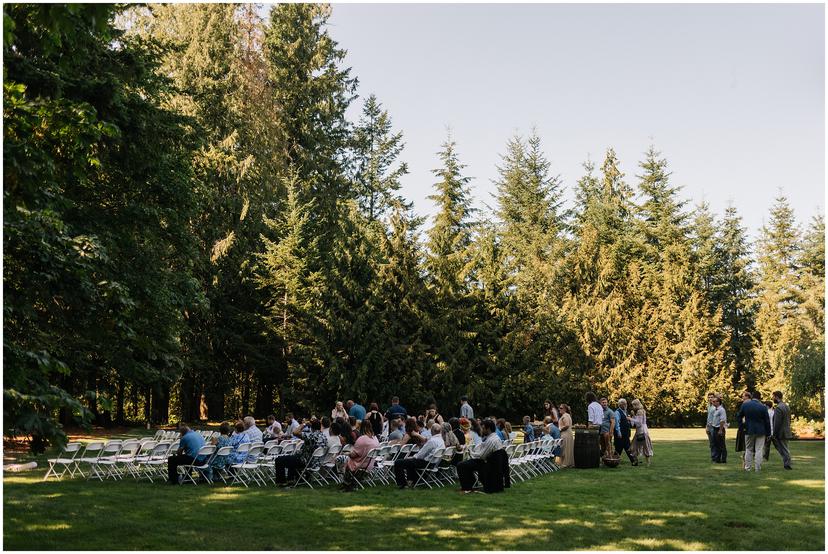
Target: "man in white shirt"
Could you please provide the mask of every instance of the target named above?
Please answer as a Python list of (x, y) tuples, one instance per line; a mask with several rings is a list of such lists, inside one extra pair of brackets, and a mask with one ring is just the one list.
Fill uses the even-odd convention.
[(401, 460), (397, 460), (394, 464), (394, 471), (396, 484), (401, 489), (405, 488), (409, 482), (414, 483), (417, 478), (417, 470), (426, 467), (430, 459), (437, 449), (445, 448), (445, 444), (442, 437), (440, 424), (434, 423), (431, 429), (432, 436), (413, 457), (408, 458)]
[(288, 413), (286, 416), (286, 424), (287, 428), (286, 433), (289, 437), (293, 437), (294, 432), (297, 427), (299, 427), (299, 423), (294, 417), (292, 413)]
[(475, 481), (475, 472), (480, 472), (485, 468), (488, 458), (495, 452), (503, 448), (503, 444), (496, 432), (496, 426), (494, 421), (490, 419), (485, 419), (482, 426), (483, 442), (477, 447), (470, 451), (471, 458), (462, 462), (457, 465), (457, 470), (462, 490), (466, 493), (471, 493)]
[(592, 392), (588, 392), (586, 395), (586, 400), (588, 404), (588, 422), (591, 427), (600, 427), (604, 418), (604, 410), (601, 405), (597, 400), (596, 395)]
[(267, 419), (269, 425), (268, 426), (263, 434), (262, 440), (266, 439), (271, 439), (279, 437), (282, 433), (282, 429), (281, 425), (275, 415), (269, 415)]
[(244, 434), (248, 435), (252, 443), (253, 442), (262, 442), (262, 438), (263, 436), (262, 431), (257, 428), (255, 424), (255, 419), (251, 416), (246, 416), (243, 421), (245, 428)]

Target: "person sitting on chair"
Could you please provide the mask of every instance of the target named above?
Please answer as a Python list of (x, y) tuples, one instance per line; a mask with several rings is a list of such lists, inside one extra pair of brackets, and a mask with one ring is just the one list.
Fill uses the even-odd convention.
[(276, 417), (277, 416), (271, 414), (267, 416), (268, 426), (262, 435), (262, 441), (267, 440), (274, 439), (282, 435), (283, 432), (281, 424)]
[(348, 458), (344, 470), (343, 482), (341, 488), (349, 492), (354, 490), (356, 485), (356, 481), (354, 477), (355, 473), (362, 470), (370, 470), (375, 460), (368, 461), (366, 466), (367, 455), (371, 450), (378, 447), (379, 443), (374, 434), (372, 422), (368, 419), (363, 419), (360, 425), (360, 436), (356, 441), (352, 449), (348, 454)]
[(428, 460), (435, 450), (439, 448), (444, 448), (445, 444), (441, 432), (441, 426), (435, 423), (431, 430), (432, 436), (420, 449), (415, 456), (395, 461), (394, 466), (395, 479), (397, 486), (401, 489), (406, 487), (407, 483), (406, 478), (406, 474), (409, 482), (415, 482), (417, 477), (416, 470), (424, 468), (428, 464)]
[(467, 493), (471, 493), (476, 479), (475, 473), (481, 474), (485, 469), (488, 458), (497, 451), (503, 448), (502, 442), (496, 434), (496, 425), (493, 420), (489, 419), (483, 421), (482, 431), (484, 440), (480, 446), (470, 452), (471, 458), (462, 462), (457, 465), (457, 470), (463, 492)]
[(199, 433), (192, 431), (185, 423), (179, 424), (180, 440), (180, 447), (175, 455), (168, 458), (168, 484), (174, 485), (179, 484), (177, 470), (180, 465), (188, 465), (193, 464), (200, 449), (205, 443), (203, 436)]
[(292, 480), (298, 479), (298, 469), (302, 467), (308, 462), (317, 447), (327, 447), (327, 440), (321, 432), (321, 423), (317, 418), (309, 422), (310, 426), (310, 430), (303, 430), (302, 426), (297, 427), (294, 432), (294, 436), (303, 439), (303, 444), (300, 452), (296, 454), (279, 456), (274, 460), (275, 472), (275, 480), (277, 484), (286, 485), (286, 480), (285, 469), (288, 473), (288, 477)]

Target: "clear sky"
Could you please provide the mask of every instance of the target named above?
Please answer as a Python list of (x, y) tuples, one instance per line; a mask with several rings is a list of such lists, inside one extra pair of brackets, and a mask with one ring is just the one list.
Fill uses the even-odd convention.
[(410, 165), (401, 190), (421, 215), (433, 215), (431, 170), (438, 165), (436, 154), (450, 125), (468, 176), (474, 177), (471, 187), (476, 206), (492, 205), (496, 167), (508, 136), (537, 128), (554, 171), (563, 178), (568, 200), (588, 156), (599, 166), (606, 148), (615, 147), (629, 183), (636, 183), (637, 164), (651, 141), (666, 157), (682, 196), (693, 204), (705, 199), (719, 216), (730, 202), (737, 207), (751, 236), (755, 236), (780, 189), (788, 196), (801, 225), (825, 209), (824, 5), (658, 5), (334, 4), (329, 33), (349, 52), (346, 62), (360, 80), (359, 95), (376, 94), (405, 138), (404, 160)]

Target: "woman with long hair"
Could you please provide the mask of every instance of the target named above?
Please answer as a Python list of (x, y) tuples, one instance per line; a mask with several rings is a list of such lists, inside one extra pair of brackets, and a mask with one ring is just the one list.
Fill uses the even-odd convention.
[(353, 491), (355, 487), (356, 483), (354, 475), (357, 471), (364, 470), (370, 470), (374, 462), (373, 460), (368, 460), (367, 454), (373, 449), (380, 445), (374, 434), (373, 427), (369, 419), (361, 420), (360, 429), (360, 434), (348, 456), (344, 468), (343, 482), (341, 488), (346, 491)]
[(572, 429), (572, 422), (569, 405), (561, 403), (559, 407), (560, 416), (559, 421), (561, 437), (562, 441), (561, 446), (561, 467), (565, 468), (574, 467), (574, 437)]
[(646, 417), (646, 412), (642, 404), (639, 399), (634, 399), (631, 404), (633, 415), (630, 419), (631, 424), (636, 430), (634, 438), (632, 442), (632, 453), (635, 458), (639, 458), (643, 455), (645, 457), (647, 466), (650, 466), (650, 459), (653, 455), (652, 443), (649, 434)]

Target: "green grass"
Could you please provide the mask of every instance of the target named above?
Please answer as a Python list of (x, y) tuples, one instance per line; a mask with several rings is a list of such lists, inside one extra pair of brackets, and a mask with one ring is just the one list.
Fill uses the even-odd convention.
[(555, 550), (577, 549), (824, 550), (824, 444), (820, 442), (792, 442), (794, 471), (785, 471), (775, 450), (761, 474), (745, 474), (734, 451), (727, 465), (711, 465), (703, 430), (652, 430), (655, 453), (652, 467), (562, 471), (518, 484), (500, 495), (461, 495), (452, 489), (400, 491), (388, 486), (345, 495), (334, 490), (293, 490), (225, 488), (221, 486), (176, 487), (138, 482), (41, 481), (44, 470), (4, 476), (4, 545), (6, 549), (184, 549), (193, 550), (344, 549), (417, 550), (496, 549)]

